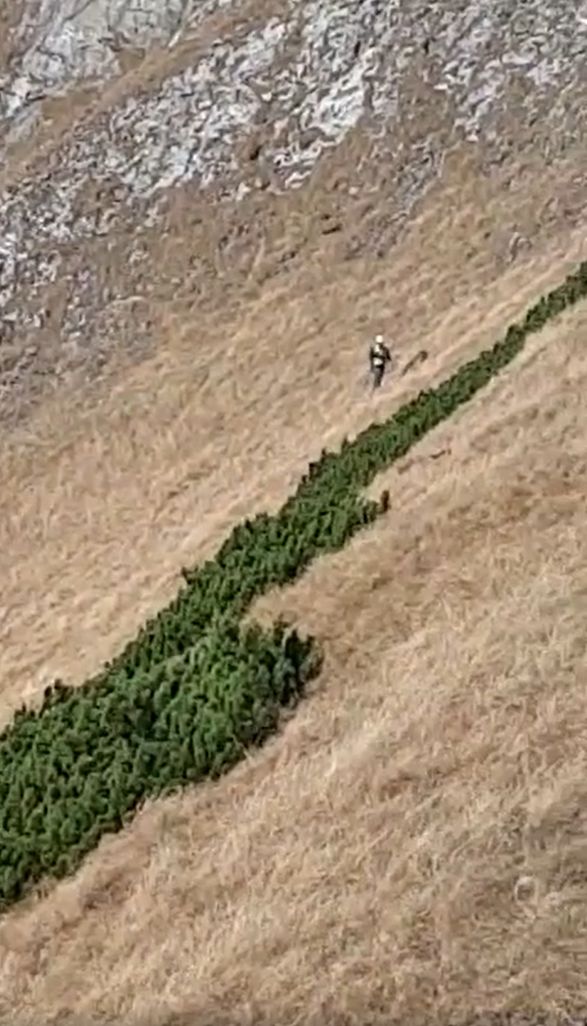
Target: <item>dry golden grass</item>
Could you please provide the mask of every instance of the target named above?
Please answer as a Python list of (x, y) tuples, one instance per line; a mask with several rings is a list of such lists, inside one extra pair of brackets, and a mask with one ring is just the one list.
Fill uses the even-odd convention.
[[(0, 923), (0, 1022), (11, 1023), (293, 1024), (428, 1022), (511, 1008), (527, 1012), (587, 1004), (585, 621), (587, 610), (587, 415), (585, 411), (587, 310), (583, 305), (532, 339), (520, 360), (385, 476), (392, 493), (392, 512), (340, 554), (318, 562), (293, 589), (261, 599), (253, 613), (262, 618), (284, 608), (325, 642), (326, 667), (313, 693), (279, 737), (221, 781), (146, 807), (123, 835), (105, 840), (76, 876), (13, 909)], [(329, 284), (318, 307), (276, 291), (262, 295), (231, 334), (215, 334), (205, 322), (214, 353), (195, 351), (188, 331), (171, 333), (167, 348), (86, 413), (56, 407), (4, 446), (0, 476), (0, 572), (3, 582), (1, 715), (5, 721), (24, 694), (33, 699), (56, 672), (81, 681), (177, 589), (177, 567), (210, 552), (241, 513), (278, 505), (313, 454), (389, 411), (425, 382), (436, 380), (488, 342), (585, 254), (582, 236), (548, 240), (529, 262), (487, 280), (478, 296), (455, 296), (457, 281), (474, 281), (488, 210), (474, 218), (469, 208), (437, 218), (438, 245), (424, 270), (417, 261), (429, 222), (424, 218), (388, 266)], [(373, 401), (363, 396), (356, 336), (401, 311), (396, 341), (404, 360), (425, 345), (430, 360)], [(278, 381), (260, 339), (280, 355)], [(459, 249), (466, 224), (474, 255)], [(323, 340), (334, 346), (319, 365)]]
[[(267, 286), (227, 322), (215, 314), (180, 323), (169, 314), (167, 336), (158, 355), (105, 388), (98, 405), (62, 392), (30, 424), (5, 439), (0, 450), (0, 577), (4, 583), (0, 622), (3, 663), (0, 678), (0, 724), (6, 721), (24, 697), (32, 700), (55, 675), (79, 681), (112, 655), (178, 588), (178, 568), (212, 553), (231, 526), (245, 514), (280, 505), (312, 457), (361, 429), (489, 343), (543, 291), (558, 283), (586, 252), (582, 229), (546, 238), (529, 261), (496, 273), (485, 236), (502, 219), (522, 215), (525, 203), (539, 211), (552, 195), (552, 183), (523, 177), (507, 195), (490, 193), (488, 184), (459, 179), (426, 208), (390, 261), (338, 267), (310, 291), (300, 284)], [(402, 364), (424, 346), (430, 359), (371, 400), (364, 387), (365, 345), (370, 333), (381, 329), (392, 334), (392, 344)]]

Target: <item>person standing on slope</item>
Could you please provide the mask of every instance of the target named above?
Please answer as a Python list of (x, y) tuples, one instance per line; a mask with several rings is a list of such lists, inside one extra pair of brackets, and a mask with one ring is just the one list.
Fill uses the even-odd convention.
[(380, 386), (385, 372), (386, 366), (391, 363), (391, 354), (388, 347), (385, 343), (382, 335), (378, 334), (371, 345), (369, 352), (369, 358), (370, 370), (373, 382), (374, 390)]

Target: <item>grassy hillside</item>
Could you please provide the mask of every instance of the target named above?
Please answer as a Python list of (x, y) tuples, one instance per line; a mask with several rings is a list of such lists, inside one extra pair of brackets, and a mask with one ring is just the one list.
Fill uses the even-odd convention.
[[(0, 18), (0, 1026), (575, 1026), (587, 1016), (587, 645), (587, 348), (586, 132), (585, 23), (570, 4), (450, 2), (195, 0), (13, 0)], [(366, 348), (380, 331), (393, 349), (394, 371), (375, 393), (367, 386)]]
[(238, 621), (253, 600), (273, 585), (290, 583), (320, 554), (338, 550), (361, 528), (389, 509), (389, 491), (377, 502), (361, 499), (361, 492), (381, 470), (406, 454), (411, 446), (465, 403), (522, 350), (526, 338), (587, 294), (587, 262), (529, 310), (523, 321), (508, 328), (505, 338), (466, 364), (438, 387), (424, 392), (381, 424), (372, 426), (337, 454), (324, 452), (276, 516), (261, 515), (236, 528), (215, 557), (200, 569), (184, 573), (186, 585), (171, 605), (142, 629), (138, 636), (103, 672), (79, 690), (59, 684), (47, 689), (41, 710), (21, 710), (0, 739), (0, 827), (3, 856), (0, 895), (5, 906), (20, 896), (24, 888), (48, 873), (61, 875), (75, 868), (104, 832), (119, 828), (139, 802), (232, 765), (248, 744), (261, 741), (278, 722), (279, 705), (291, 703), (321, 664), (310, 639), (304, 642), (278, 622), (266, 636), (257, 626), (239, 633)]
[(325, 665), (311, 701), (302, 703), (282, 734), (219, 780), (149, 804), (122, 833), (103, 842), (74, 876), (5, 914), (0, 923), (0, 1016), (4, 1022), (97, 1023), (308, 1023), (471, 1022), (497, 1021), (534, 1022), (584, 1004), (585, 817), (585, 602), (587, 454), (584, 411), (587, 311), (582, 303), (530, 338), (517, 363), (374, 482), (395, 497), (386, 515), (342, 549), (314, 562), (293, 587), (273, 589), (251, 607), (250, 615), (266, 624), (281, 614), (324, 641)]

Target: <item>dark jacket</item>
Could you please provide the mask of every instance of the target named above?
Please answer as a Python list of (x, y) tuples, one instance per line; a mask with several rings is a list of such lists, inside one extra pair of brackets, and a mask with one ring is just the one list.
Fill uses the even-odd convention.
[(376, 343), (373, 343), (370, 348), (369, 357), (371, 367), (383, 366), (391, 361), (391, 354), (387, 346), (384, 344), (377, 345)]

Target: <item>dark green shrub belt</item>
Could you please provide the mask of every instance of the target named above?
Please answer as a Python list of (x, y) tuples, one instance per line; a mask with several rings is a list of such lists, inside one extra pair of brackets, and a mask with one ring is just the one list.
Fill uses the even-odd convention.
[(295, 703), (308, 679), (319, 671), (320, 657), (311, 638), (305, 640), (279, 622), (271, 631), (238, 626), (251, 601), (272, 586), (294, 581), (317, 555), (337, 550), (388, 507), (388, 493), (378, 502), (363, 500), (361, 493), (377, 475), (480, 389), (523, 348), (526, 336), (587, 294), (587, 262), (539, 302), (494, 347), (467, 363), (439, 387), (422, 392), (383, 423), (373, 425), (335, 454), (323, 452), (276, 516), (263, 514), (236, 527), (214, 558), (194, 571), (183, 571), (186, 584), (172, 603), (148, 623), (118, 657), (78, 690), (58, 684), (47, 690), (39, 712), (22, 709), (0, 737), (0, 902), (4, 907), (19, 897), (27, 886), (47, 875), (59, 876), (74, 869), (105, 832), (119, 829), (143, 799), (220, 772), (235, 762), (247, 746), (260, 743), (278, 724), (280, 707)]

